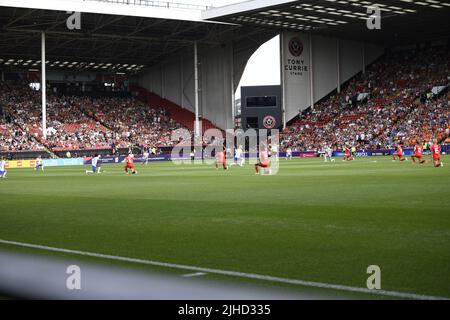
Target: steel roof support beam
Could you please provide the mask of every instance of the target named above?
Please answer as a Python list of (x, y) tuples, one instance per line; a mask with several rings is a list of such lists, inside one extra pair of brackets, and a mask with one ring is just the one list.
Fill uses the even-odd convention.
[(45, 43), (45, 32), (42, 32), (41, 35), (41, 84), (42, 106), (42, 132), (44, 140), (48, 139), (47, 138), (46, 107), (46, 65), (45, 60), (46, 62)]
[(34, 13), (37, 10), (32, 10), (34, 9), (30, 10), (21, 15), (15, 19), (14, 19), (5, 25), (4, 28), (8, 28), (9, 27), (15, 23), (28, 16)]
[(195, 116), (195, 138), (198, 138), (200, 135), (199, 112), (199, 82), (198, 61), (198, 45), (196, 41), (194, 44), (194, 94)]

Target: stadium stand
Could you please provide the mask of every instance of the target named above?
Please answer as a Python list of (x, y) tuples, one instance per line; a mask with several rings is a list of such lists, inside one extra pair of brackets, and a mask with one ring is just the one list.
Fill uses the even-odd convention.
[[(46, 148), (35, 139), (27, 126), (24, 126), (24, 122), (22, 120), (22, 113), (27, 103), (31, 104), (33, 100), (31, 96), (24, 92), (16, 91), (5, 83), (1, 83), (0, 88), (0, 103), (2, 111), (0, 118), (0, 151), (10, 152), (25, 151), (40, 151)], [(24, 94), (19, 101), (18, 95)]]
[(41, 125), (41, 105), (39, 92), (33, 90), (23, 83), (4, 83), (1, 88), (0, 101), (3, 107), (3, 114), (0, 130), (2, 137), (2, 143), (0, 147), (2, 151), (41, 150), (48, 148), (53, 151), (80, 150), (109, 149), (113, 143), (117, 148), (125, 148), (132, 144), (147, 147), (172, 147), (171, 132), (183, 126), (170, 117), (169, 113), (165, 108), (159, 107), (152, 108), (133, 98), (96, 98), (69, 96), (58, 96), (52, 95), (48, 97), (47, 105), (47, 139), (43, 140)]
[(115, 132), (121, 142), (126, 141), (140, 146), (149, 147), (153, 146), (162, 147), (172, 146), (171, 133), (182, 126), (169, 116), (170, 113), (163, 108), (159, 107), (150, 107), (133, 98), (125, 99), (109, 98), (111, 99), (97, 99), (90, 103), (88, 109), (90, 115), (99, 122), (103, 124)]
[(0, 150), (8, 152), (25, 151), (39, 151), (44, 150), (44, 147), (38, 142), (31, 137), (28, 132), (22, 130), (20, 127), (13, 123), (7, 123), (4, 119), (0, 119)]
[(309, 109), (298, 117), (284, 132), (281, 143), (283, 149), (291, 148), (298, 151), (319, 151), (325, 144), (330, 145), (336, 150), (347, 144), (363, 149), (375, 149), (388, 148), (400, 143), (411, 146), (413, 138), (428, 142), (435, 136), (441, 143), (449, 137), (449, 97), (448, 88), (449, 82), (450, 58), (448, 47), (435, 47), (426, 49), (391, 52), (375, 63), (368, 69), (365, 75), (361, 74), (350, 80), (340, 93), (336, 93), (319, 102), (313, 109)]
[[(138, 94), (137, 98), (147, 104), (151, 106), (157, 106), (166, 110), (170, 114), (171, 114), (174, 120), (183, 125), (183, 127), (187, 128), (193, 132), (194, 128), (195, 114), (187, 109), (183, 108), (176, 104), (142, 88), (137, 86), (133, 86), (132, 90)], [(216, 129), (218, 128), (215, 125), (205, 118), (201, 118), (202, 124), (202, 128), (203, 132), (211, 128)]]
[[(317, 151), (328, 145), (337, 150), (348, 144), (361, 149), (379, 149), (392, 147), (399, 143), (411, 146), (415, 138), (428, 143), (434, 136), (441, 142), (449, 141), (449, 86), (450, 56), (447, 46), (424, 49), (390, 52), (367, 69), (366, 74), (360, 74), (348, 81), (340, 93), (334, 93), (300, 115), (282, 134), (281, 144), (282, 150), (290, 148), (296, 151)], [(179, 128), (193, 129), (195, 119), (193, 113), (155, 94), (137, 86), (130, 88), (135, 94), (134, 98), (70, 96), (49, 95), (48, 100), (48, 140), (42, 139), (40, 94), (21, 82), (3, 82), (0, 87), (0, 104), (2, 108), (0, 119), (0, 150), (9, 151), (52, 150), (50, 151), (110, 149), (112, 144), (119, 148), (127, 148), (131, 145), (146, 147), (171, 147), (175, 143), (170, 139), (173, 131)], [(216, 128), (210, 121), (202, 119), (202, 130)]]

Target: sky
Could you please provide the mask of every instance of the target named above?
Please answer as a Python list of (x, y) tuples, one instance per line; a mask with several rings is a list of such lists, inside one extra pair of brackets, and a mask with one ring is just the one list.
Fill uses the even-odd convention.
[(280, 85), (280, 60), (279, 35), (264, 44), (255, 52), (248, 62), (240, 83), (236, 93), (236, 98), (240, 98), (240, 87), (243, 86), (272, 85)]
[[(243, 86), (270, 85), (280, 85), (280, 58), (279, 37), (277, 36), (260, 47), (249, 60), (236, 93), (236, 98), (240, 98), (240, 87)], [(170, 2), (195, 4), (204, 5), (208, 5), (218, 7), (241, 2), (245, 2), (242, 0), (169, 0)]]

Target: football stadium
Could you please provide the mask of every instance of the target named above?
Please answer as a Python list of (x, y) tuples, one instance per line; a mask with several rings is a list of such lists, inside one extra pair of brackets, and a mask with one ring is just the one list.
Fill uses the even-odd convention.
[[(450, 36), (450, 2), (446, 0), (344, 0), (157, 1), (143, 0), (0, 0), (0, 299), (70, 299), (229, 300), (450, 300)], [(271, 82), (248, 85), (242, 80), (252, 67), (264, 75), (272, 63), (278, 72)], [(269, 305), (221, 311), (230, 316), (270, 314)], [(271, 59), (255, 66), (252, 59), (271, 40)], [(200, 314), (209, 309), (192, 309), (186, 304), (177, 314)]]

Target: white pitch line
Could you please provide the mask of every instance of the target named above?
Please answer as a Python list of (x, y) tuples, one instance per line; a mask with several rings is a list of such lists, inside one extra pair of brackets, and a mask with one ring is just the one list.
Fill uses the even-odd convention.
[(189, 278), (203, 276), (207, 274), (202, 272), (198, 272), (196, 273), (192, 273), (183, 275), (182, 277)]
[(379, 290), (372, 290), (365, 288), (355, 287), (343, 285), (331, 284), (294, 279), (284, 278), (274, 276), (248, 273), (193, 266), (170, 263), (148, 260), (103, 254), (60, 248), (46, 246), (5, 240), (0, 239), (0, 243), (3, 244), (49, 251), (73, 254), (78, 255), (120, 261), (177, 269), (188, 270), (203, 273), (219, 274), (234, 277), (238, 277), (273, 282), (310, 287), (361, 293), (375, 295), (387, 296), (404, 299), (429, 300), (450, 300), (446, 297), (430, 296), (413, 293), (409, 293), (393, 291)]

